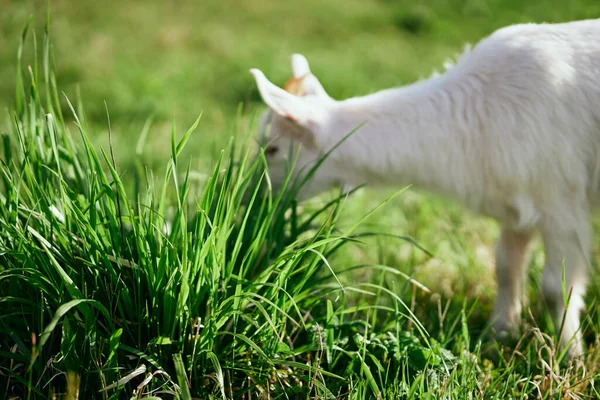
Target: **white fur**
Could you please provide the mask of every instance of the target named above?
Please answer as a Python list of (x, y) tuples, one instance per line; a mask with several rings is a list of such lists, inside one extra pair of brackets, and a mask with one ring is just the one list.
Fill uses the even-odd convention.
[(502, 224), (502, 235), (497, 245), (498, 296), (494, 314), (496, 331), (515, 331), (520, 320), (523, 276), (528, 263), (527, 249), (534, 231), (540, 231), (545, 245), (546, 262), (543, 280), (543, 292), (559, 325), (565, 309), (561, 286), (562, 268), (564, 260), (567, 291), (573, 289), (561, 338), (564, 344), (573, 337), (571, 356), (583, 353), (579, 314), (582, 308), (592, 242), (590, 212), (600, 199), (600, 19), (560, 24), (524, 24), (502, 28), (483, 40), (444, 73), (405, 87), (384, 90), (367, 96), (335, 101), (327, 95), (301, 55), (294, 55), (293, 64), (305, 74), (305, 97), (296, 97), (271, 84), (259, 70), (252, 70), (262, 97), (271, 110), (264, 122), (271, 121), (270, 146), (278, 146), (268, 157), (272, 179), (276, 184), (284, 178), (289, 145), (298, 152), (297, 169), (312, 163), (360, 124), (365, 124), (328, 157), (302, 195), (308, 197), (333, 185), (350, 184), (414, 185), (461, 201), (476, 212), (495, 218)]

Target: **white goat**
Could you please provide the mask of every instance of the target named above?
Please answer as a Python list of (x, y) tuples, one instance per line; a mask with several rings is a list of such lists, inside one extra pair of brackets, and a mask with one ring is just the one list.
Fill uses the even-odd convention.
[[(535, 231), (540, 231), (545, 245), (545, 268), (543, 276), (543, 293), (559, 326), (564, 316), (561, 344), (569, 346), (570, 356), (583, 355), (583, 341), (580, 329), (580, 312), (583, 308), (592, 242), (591, 211), (600, 198), (600, 19), (558, 24), (520, 24), (500, 29), (479, 43), (444, 74), (404, 87), (385, 90), (366, 96), (337, 101), (328, 96), (302, 56), (296, 53), (292, 58), (294, 79), (288, 83), (297, 89), (287, 91), (275, 86), (258, 69), (251, 69), (264, 102), (268, 105), (271, 128), (266, 155), (274, 184), (282, 181), (289, 145), (298, 152), (295, 171), (314, 162), (360, 124), (365, 124), (330, 154), (301, 195), (305, 198), (337, 184), (410, 184), (460, 200), (475, 211), (494, 218), (502, 224), (502, 231), (496, 247), (496, 268), (498, 292), (493, 318), (496, 332), (516, 333), (522, 309), (523, 280), (528, 262), (528, 248)], [(563, 261), (567, 293), (572, 292), (568, 308), (563, 300), (562, 279)]]

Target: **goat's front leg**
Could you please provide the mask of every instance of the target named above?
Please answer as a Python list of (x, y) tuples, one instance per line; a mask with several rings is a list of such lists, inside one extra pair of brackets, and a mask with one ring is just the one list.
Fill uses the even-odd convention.
[[(568, 216), (561, 221), (546, 225), (543, 231), (543, 237), (546, 257), (542, 283), (543, 294), (558, 327), (562, 327), (560, 342), (563, 347), (569, 343), (569, 353), (570, 357), (583, 355), (583, 340), (580, 328), (580, 313), (584, 308), (584, 298), (588, 276), (588, 259), (591, 252), (592, 231), (590, 221), (584, 207), (571, 210), (581, 215)], [(563, 294), (571, 295), (567, 305)], [(563, 278), (563, 265), (564, 267), (564, 282)]]
[(523, 301), (523, 285), (529, 260), (529, 247), (534, 235), (534, 231), (513, 231), (504, 227), (495, 248), (496, 266), (496, 272), (498, 291), (492, 320), (496, 335), (515, 335), (519, 326)]

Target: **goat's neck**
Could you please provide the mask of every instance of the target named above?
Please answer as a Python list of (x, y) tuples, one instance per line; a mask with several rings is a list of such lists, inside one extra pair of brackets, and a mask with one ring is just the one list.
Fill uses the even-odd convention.
[(463, 186), (474, 179), (473, 170), (470, 166), (478, 155), (469, 152), (476, 140), (476, 117), (467, 113), (470, 99), (475, 98), (470, 92), (474, 87), (451, 81), (445, 77), (437, 77), (402, 88), (385, 90), (374, 94), (338, 102), (330, 122), (332, 137), (338, 140), (361, 124), (365, 124), (348, 138), (332, 155), (349, 182), (357, 184), (410, 184), (446, 194), (464, 196), (469, 189)]

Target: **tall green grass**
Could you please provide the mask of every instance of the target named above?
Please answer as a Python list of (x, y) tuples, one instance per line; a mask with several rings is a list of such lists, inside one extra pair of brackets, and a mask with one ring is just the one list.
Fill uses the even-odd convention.
[[(222, 152), (210, 174), (200, 178), (179, 158), (187, 141), (201, 125), (201, 118), (181, 136), (173, 123), (170, 155), (163, 178), (155, 177), (142, 161), (147, 125), (134, 152), (137, 169), (127, 174), (119, 169), (112, 151), (93, 147), (80, 100), (73, 102), (61, 93), (54, 77), (48, 25), (42, 39), (40, 65), (20, 66), (27, 29), (22, 34), (16, 79), (16, 104), (2, 138), (0, 210), (0, 390), (6, 398), (212, 398), (216, 399), (287, 398), (525, 398), (539, 394), (551, 399), (577, 383), (578, 393), (597, 395), (589, 371), (595, 372), (599, 354), (591, 355), (583, 375), (581, 366), (561, 371), (552, 360), (552, 348), (539, 333), (543, 347), (517, 347), (520, 353), (494, 364), (480, 355), (482, 343), (471, 335), (467, 325), (469, 307), (449, 316), (439, 307), (439, 330), (432, 336), (413, 313), (415, 306), (406, 301), (427, 290), (395, 269), (382, 265), (331, 265), (337, 251), (366, 241), (371, 234), (357, 231), (361, 220), (344, 230), (337, 223), (347, 197), (341, 196), (309, 212), (298, 212), (293, 196), (302, 182), (287, 181), (287, 190), (271, 193), (262, 155), (249, 156), (247, 143), (233, 135), (228, 149)], [(379, 283), (342, 278), (368, 268)], [(538, 348), (551, 354), (550, 358), (538, 357)], [(535, 364), (546, 358), (551, 369)], [(66, 103), (71, 115), (61, 114)]]
[[(408, 350), (425, 364), (431, 347), (424, 331), (406, 332), (401, 327), (411, 312), (395, 293), (388, 293), (394, 308), (387, 308), (389, 331), (378, 340), (366, 318), (355, 321), (353, 316), (376, 312), (378, 305), (351, 305), (345, 301), (348, 293), (385, 294), (383, 287), (365, 284), (341, 286), (328, 265), (328, 258), (343, 245), (358, 238), (351, 232), (336, 232), (336, 219), (343, 204), (343, 195), (310, 215), (296, 215), (293, 187), (274, 196), (265, 188), (264, 157), (250, 159), (243, 143), (238, 147), (235, 138), (203, 182), (194, 182), (191, 169), (177, 158), (198, 125), (199, 120), (180, 138), (173, 124), (172, 151), (163, 179), (157, 179), (139, 162), (132, 191), (114, 163), (113, 150), (94, 149), (84, 122), (81, 103), (74, 104), (60, 93), (54, 78), (47, 29), (43, 38), (41, 66), (18, 68), (16, 105), (9, 130), (3, 135), (2, 188), (0, 200), (1, 304), (2, 374), (7, 397), (36, 398), (78, 392), (81, 398), (121, 398), (128, 394), (140, 399), (152, 396), (218, 398), (309, 395), (327, 398), (347, 391), (361, 391), (367, 396), (381, 394), (385, 375), (413, 364), (399, 363)], [(73, 114), (68, 118), (60, 113), (63, 100)], [(440, 363), (451, 359), (434, 352)], [(394, 269), (378, 267), (384, 273), (394, 274)], [(144, 131), (137, 149), (143, 149)], [(388, 359), (377, 357), (374, 352), (385, 354)], [(23, 30), (22, 45), (29, 31)]]

